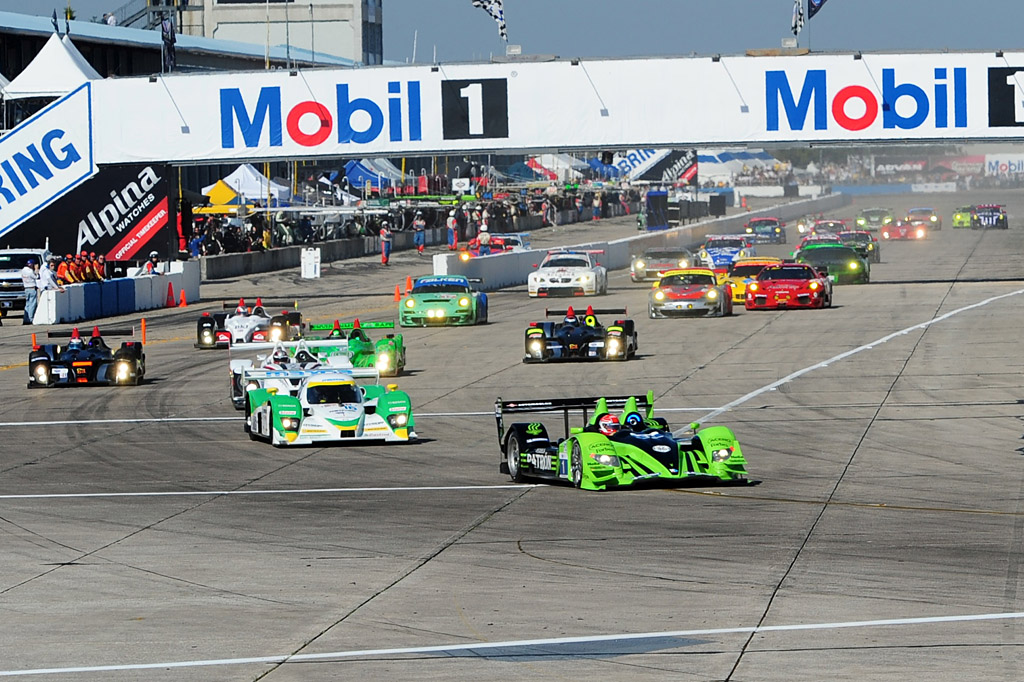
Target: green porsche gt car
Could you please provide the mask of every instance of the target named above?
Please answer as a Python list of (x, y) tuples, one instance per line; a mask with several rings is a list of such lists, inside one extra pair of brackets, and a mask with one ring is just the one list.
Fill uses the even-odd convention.
[(952, 228), (971, 228), (973, 219), (975, 214), (975, 207), (973, 206), (965, 206), (956, 208), (952, 216)]
[(870, 280), (870, 262), (850, 246), (827, 243), (821, 244), (809, 244), (796, 253), (795, 262), (810, 265), (820, 272), (826, 272), (833, 282), (841, 284), (867, 284)]
[(399, 303), (399, 322), (401, 326), (426, 326), (469, 325), (486, 323), (488, 318), (488, 303), (486, 293), (472, 290), (470, 280), (464, 276), (450, 275), (434, 275), (417, 278), (411, 292)]
[[(746, 463), (736, 437), (729, 428), (722, 426), (702, 428), (694, 422), (685, 438), (674, 435), (664, 419), (653, 415), (653, 392), (643, 397), (636, 396), (515, 401), (496, 400), (495, 407), (499, 445), (501, 449), (499, 469), (517, 483), (530, 478), (563, 481), (587, 490), (604, 490), (643, 484), (669, 484), (687, 482), (748, 484)], [(566, 436), (553, 441), (543, 423), (536, 422), (504, 424), (504, 415), (562, 412)], [(569, 427), (569, 412), (582, 413), (584, 426)], [(610, 409), (622, 409), (621, 417), (611, 413)]]
[[(358, 318), (351, 323), (341, 323), (336, 319), (333, 324), (315, 324), (310, 326), (310, 331), (329, 331), (324, 340), (337, 339), (346, 341), (348, 356), (354, 368), (374, 367), (383, 376), (398, 376), (406, 366), (406, 355), (403, 335), (390, 333), (375, 342), (363, 331), (369, 329), (394, 329), (394, 321), (365, 322), (361, 324)], [(336, 348), (325, 347), (321, 352), (330, 355)]]

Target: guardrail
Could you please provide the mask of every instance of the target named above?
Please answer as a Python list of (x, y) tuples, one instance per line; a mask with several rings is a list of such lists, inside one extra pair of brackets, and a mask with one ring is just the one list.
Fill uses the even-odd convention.
[(167, 307), (169, 296), (178, 306), (183, 290), (187, 302), (197, 302), (200, 298), (200, 275), (198, 262), (193, 261), (177, 261), (169, 263), (170, 273), (159, 275), (120, 278), (99, 282), (65, 285), (65, 291), (51, 290), (40, 292), (33, 323), (39, 325), (94, 319), (128, 314), (139, 311)]
[[(774, 216), (786, 221), (808, 214), (833, 210), (852, 203), (852, 199), (845, 195), (830, 195), (815, 199), (800, 201), (756, 211), (729, 216), (662, 231), (645, 233), (616, 240), (594, 242), (572, 245), (565, 248), (604, 250), (599, 262), (609, 270), (621, 269), (629, 266), (632, 254), (651, 247), (666, 246), (686, 247), (710, 234), (740, 232), (744, 223), (755, 217)], [(433, 272), (438, 275), (461, 275), (482, 280), (481, 288), (491, 290), (526, 284), (529, 273), (544, 259), (547, 249), (495, 254), (463, 261), (451, 254), (436, 254), (433, 258)]]

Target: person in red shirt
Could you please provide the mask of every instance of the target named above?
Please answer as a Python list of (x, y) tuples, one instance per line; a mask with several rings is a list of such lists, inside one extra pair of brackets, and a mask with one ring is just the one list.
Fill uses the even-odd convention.
[(70, 272), (70, 265), (72, 261), (72, 257), (71, 254), (67, 254), (58, 266), (57, 273), (58, 283), (63, 284), (61, 285), (76, 283), (77, 280), (75, 280)]

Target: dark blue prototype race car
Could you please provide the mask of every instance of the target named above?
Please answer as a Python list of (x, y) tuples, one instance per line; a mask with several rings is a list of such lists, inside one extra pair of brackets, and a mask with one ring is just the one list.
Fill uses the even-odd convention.
[[(76, 327), (70, 332), (49, 332), (48, 337), (53, 338), (70, 337), (66, 346), (47, 344), (33, 347), (29, 357), (29, 388), (46, 388), (65, 385), (138, 385), (145, 375), (145, 356), (142, 343), (133, 341), (123, 342), (117, 350), (111, 349), (101, 337), (98, 326), (94, 328), (90, 339), (83, 339)], [(109, 335), (132, 335), (134, 330), (110, 330)]]
[(600, 324), (596, 314), (625, 315), (626, 309), (595, 309), (590, 305), (584, 316), (577, 316), (572, 306), (565, 310), (545, 310), (546, 316), (564, 316), (563, 322), (531, 322), (525, 333), (526, 363), (581, 360), (627, 360), (635, 356), (638, 344), (634, 323), (632, 319), (619, 319), (607, 326)]

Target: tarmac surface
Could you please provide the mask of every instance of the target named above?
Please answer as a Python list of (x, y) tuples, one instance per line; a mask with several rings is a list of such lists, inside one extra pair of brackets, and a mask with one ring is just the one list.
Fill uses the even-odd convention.
[[(731, 318), (648, 320), (647, 287), (611, 272), (609, 296), (577, 303), (628, 307), (640, 333), (640, 357), (627, 363), (522, 365), (524, 327), (555, 303), (527, 299), (524, 287), (490, 294), (490, 324), (478, 327), (404, 330), (409, 368), (396, 382), (413, 397), (420, 442), (401, 446), (275, 448), (249, 440), (228, 397), (228, 353), (193, 349), (196, 316), (239, 297), (294, 302), (312, 321), (395, 319), (394, 286), (430, 270), (429, 259), (402, 252), (387, 269), (369, 259), (333, 263), (313, 283), (288, 272), (203, 285), (206, 302), (148, 314), (147, 382), (139, 387), (26, 390), (29, 327), (0, 326), (0, 535), (0, 677), (103, 681), (552, 680), (1019, 680), (1024, 678), (1024, 586), (1020, 550), (1024, 534), (1024, 383), (1020, 342), (1024, 321), (1024, 192), (867, 198), (840, 212), (842, 218), (879, 201), (898, 210), (933, 202), (945, 218), (944, 230), (919, 243), (884, 243), (869, 286), (836, 286), (834, 309), (738, 313)], [(673, 426), (704, 418), (734, 428), (757, 486), (587, 492), (560, 485), (515, 485), (499, 472), (493, 400), (643, 393), (650, 389)], [(952, 230), (952, 208), (971, 201), (1009, 203), (1010, 231)], [(535, 232), (534, 247), (633, 232), (632, 218)], [(760, 254), (784, 255), (797, 239), (791, 224), (789, 246), (760, 246)]]

